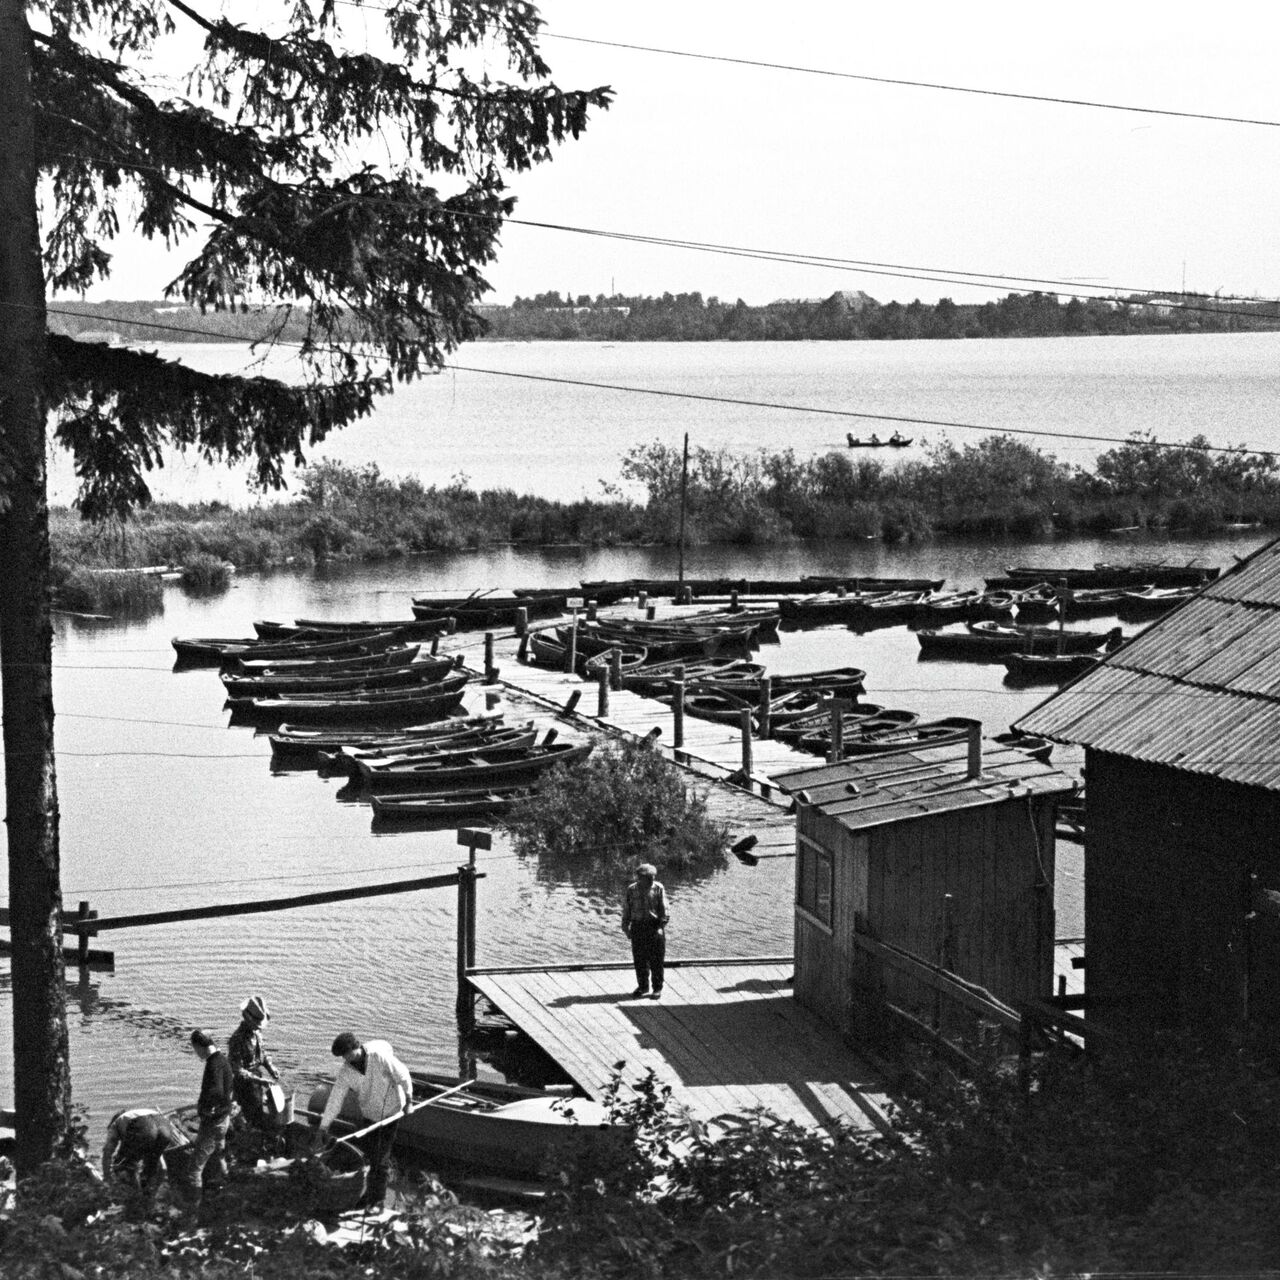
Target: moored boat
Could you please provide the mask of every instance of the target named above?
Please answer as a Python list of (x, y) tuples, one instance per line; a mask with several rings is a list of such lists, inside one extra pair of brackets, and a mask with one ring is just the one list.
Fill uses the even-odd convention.
[[(516, 1179), (541, 1179), (557, 1156), (579, 1154), (626, 1141), (626, 1128), (611, 1124), (607, 1109), (600, 1103), (561, 1092), (530, 1089), (498, 1082), (461, 1080), (441, 1074), (412, 1072), (413, 1101), (396, 1128), (394, 1151), (460, 1169), (479, 1171)], [(332, 1132), (339, 1136), (361, 1122), (354, 1098), (349, 1094)], [(327, 1102), (330, 1085), (320, 1085), (310, 1096), (306, 1113), (318, 1117)]]
[(533, 786), (494, 786), (407, 794), (371, 795), (370, 802), (375, 823), (425, 823), (454, 821), (460, 818), (473, 819), (504, 814), (520, 800), (535, 793)]
[(232, 698), (226, 703), (235, 717), (260, 722), (279, 722), (289, 720), (310, 724), (376, 725), (382, 723), (392, 724), (404, 720), (430, 720), (445, 717), (461, 702), (468, 679), (466, 674), (460, 672), (426, 686), (362, 692), (332, 693), (320, 696), (284, 693), (271, 697)]
[(1123, 619), (1144, 619), (1158, 617), (1181, 604), (1196, 594), (1201, 589), (1197, 586), (1171, 587), (1149, 586), (1139, 590), (1127, 590), (1121, 593), (1122, 598), (1117, 611)]
[(571, 764), (586, 758), (592, 750), (592, 744), (554, 741), (525, 747), (481, 746), (465, 753), (446, 753), (435, 759), (390, 760), (384, 763), (358, 761), (362, 785), (370, 790), (424, 790), (437, 787), (453, 789), (484, 786), (497, 779), (530, 779), (559, 765)]
[(1006, 668), (1006, 681), (1012, 684), (1061, 684), (1092, 669), (1103, 660), (1099, 655), (1092, 653), (1012, 653), (1004, 655), (1002, 660)]
[(248, 675), (222, 674), (221, 679), (228, 697), (270, 697), (282, 693), (305, 693), (321, 695), (331, 692), (348, 691), (365, 691), (430, 684), (438, 681), (456, 669), (452, 659), (428, 659), (404, 664), (396, 667), (348, 670), (332, 674), (314, 674), (310, 671), (278, 674)]

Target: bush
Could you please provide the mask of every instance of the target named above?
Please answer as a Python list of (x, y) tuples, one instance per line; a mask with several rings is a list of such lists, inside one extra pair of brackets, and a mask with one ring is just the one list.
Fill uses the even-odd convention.
[(516, 804), (505, 821), (519, 853), (555, 858), (556, 862), (592, 866), (625, 865), (644, 860), (674, 870), (723, 865), (727, 857), (727, 829), (710, 817), (704, 797), (688, 791), (682, 772), (645, 744), (626, 740), (597, 749), (583, 762), (553, 771), (531, 797)]
[(232, 578), (231, 566), (218, 557), (200, 551), (189, 556), (182, 569), (181, 584), (185, 590), (194, 595), (212, 595), (229, 590)]
[(163, 586), (159, 577), (139, 572), (125, 571), (96, 572), (81, 568), (70, 570), (58, 590), (57, 607), (74, 612), (140, 616), (163, 609)]

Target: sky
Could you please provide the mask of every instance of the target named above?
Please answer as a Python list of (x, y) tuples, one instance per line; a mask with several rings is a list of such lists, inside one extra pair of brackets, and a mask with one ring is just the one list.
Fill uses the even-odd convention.
[[(1042, 277), (1087, 294), (1190, 291), (1280, 297), (1280, 127), (1198, 120), (879, 83), (582, 43), (588, 38), (857, 75), (1280, 121), (1280, 85), (1272, 64), (1280, 23), (1269, 4), (1081, 0), (1068, 6), (985, 0), (888, 4), (849, 0), (645, 0), (644, 5), (545, 0), (543, 53), (561, 87), (613, 86), (617, 101), (549, 164), (512, 179), (517, 218), (610, 231), (890, 264), (927, 276), (958, 272), (1019, 277), (993, 286), (894, 278), (862, 269), (776, 263), (515, 226), (507, 227), (499, 260), (488, 269), (494, 303), (553, 289), (577, 294), (691, 292), (754, 304), (856, 288), (878, 299), (986, 301)], [(116, 246), (116, 276), (92, 298), (159, 297), (177, 262), (126, 238)]]

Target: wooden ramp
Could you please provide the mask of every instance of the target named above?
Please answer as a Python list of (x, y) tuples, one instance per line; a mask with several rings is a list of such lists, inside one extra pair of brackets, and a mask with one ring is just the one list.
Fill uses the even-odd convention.
[(837, 1033), (796, 1004), (789, 984), (794, 966), (790, 958), (683, 960), (668, 964), (662, 1000), (631, 997), (635, 975), (629, 964), (472, 969), (468, 974), (473, 987), (546, 1051), (588, 1096), (599, 1097), (619, 1066), (626, 1091), (649, 1070), (671, 1088), (674, 1102), (700, 1121), (761, 1108), (811, 1129), (842, 1123), (859, 1130), (886, 1129), (888, 1098), (878, 1074), (843, 1042)]

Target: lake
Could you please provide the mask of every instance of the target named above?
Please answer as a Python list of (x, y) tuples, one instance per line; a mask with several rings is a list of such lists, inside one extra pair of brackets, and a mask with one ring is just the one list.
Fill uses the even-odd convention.
[[(267, 738), (228, 724), (216, 671), (174, 671), (171, 635), (248, 635), (254, 618), (407, 616), (413, 593), (504, 584), (553, 585), (636, 575), (675, 575), (674, 550), (502, 549), (468, 555), (433, 556), (381, 565), (243, 576), (221, 597), (199, 601), (167, 586), (163, 613), (144, 621), (103, 624), (59, 617), (54, 652), (64, 897), (70, 907), (83, 898), (103, 914), (239, 901), (451, 871), (463, 855), (452, 832), (373, 834), (367, 806), (339, 801), (337, 783), (308, 772), (272, 774)], [(98, 941), (116, 951), (115, 973), (68, 979), (75, 1102), (87, 1109), (94, 1141), (115, 1109), (135, 1102), (169, 1106), (194, 1100), (200, 1070), (186, 1043), (193, 1025), (227, 1036), (247, 995), (261, 992), (274, 1013), (267, 1035), (278, 1064), (299, 1089), (330, 1072), (329, 1042), (344, 1027), (389, 1038), (413, 1066), (456, 1071), (459, 1051), (454, 1028), (454, 894), (439, 891), (276, 913), (115, 933)], [(626, 960), (617, 912), (625, 874), (554, 874), (497, 840), (481, 858), (477, 952), (481, 964)], [(967, 586), (1009, 562), (1113, 560), (1135, 555), (1226, 564), (1258, 543), (1257, 532), (1235, 538), (1130, 547), (1114, 541), (1031, 546), (1012, 543), (889, 548), (866, 542), (748, 551), (698, 548), (686, 556), (689, 576), (723, 573), (776, 577), (828, 571), (942, 576)], [(849, 664), (866, 668), (869, 699), (934, 715), (973, 714), (996, 731), (1038, 702), (1044, 691), (1007, 689), (1000, 666), (920, 662), (915, 637), (901, 626), (860, 636), (838, 627), (786, 634), (761, 654), (774, 673)], [(791, 950), (792, 861), (774, 858), (747, 869), (731, 859), (725, 869), (693, 881), (669, 880), (673, 954), (779, 954)], [(1081, 932), (1079, 849), (1059, 846), (1058, 936)], [(0, 964), (0, 1101), (12, 1098), (8, 969)], [(477, 666), (483, 638), (471, 636)]]
[[(464, 476), (475, 488), (506, 488), (565, 500), (602, 496), (601, 482), (616, 481), (621, 458), (632, 446), (659, 440), (679, 449), (686, 431), (692, 445), (742, 454), (790, 448), (803, 458), (845, 447), (845, 433), (890, 435), (894, 424), (713, 402), (714, 397), (974, 424), (992, 430), (1044, 430), (1075, 438), (1025, 437), (1071, 464), (1088, 465), (1106, 445), (1078, 438), (1090, 434), (1123, 438), (1136, 431), (1177, 442), (1202, 432), (1214, 443), (1279, 449), (1280, 331), (1268, 333), (951, 341), (765, 343), (476, 343), (465, 347), (449, 362), (456, 366), (566, 380), (552, 383), (454, 369), (410, 385), (380, 403), (372, 416), (334, 435), (314, 453), (358, 466), (375, 463), (387, 476), (414, 476), (430, 486)], [(251, 500), (242, 477), (170, 455), (151, 483), (156, 496), (180, 501), (217, 498), (240, 506)], [(251, 369), (247, 347), (213, 344), (169, 344), (160, 353), (216, 374)], [(980, 438), (981, 432), (904, 424), (900, 429), (916, 443), (894, 457), (920, 456), (921, 446), (947, 436), (958, 444)], [(66, 504), (74, 495), (74, 477), (65, 454), (50, 459), (51, 500)], [(252, 370), (291, 379), (298, 372), (292, 352), (277, 352)], [(712, 397), (702, 401), (606, 390), (572, 383), (595, 383)]]

